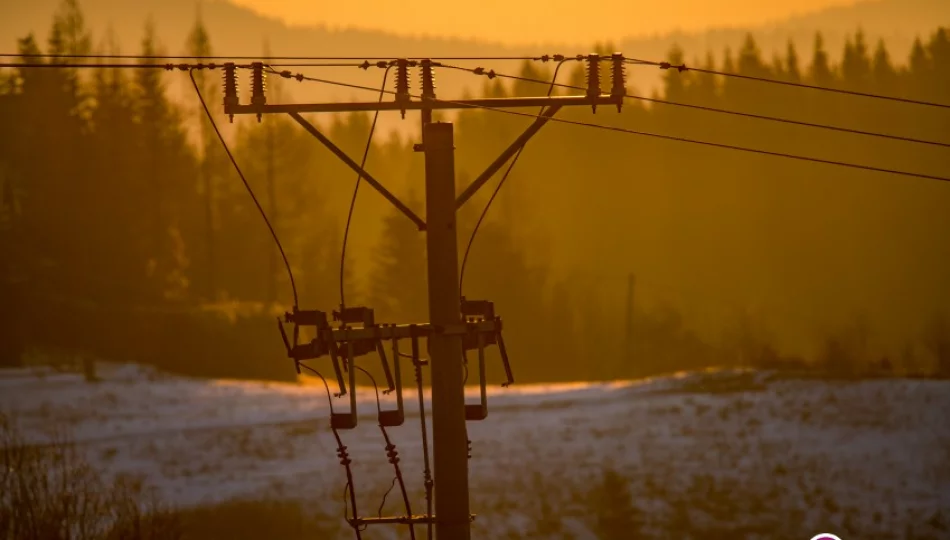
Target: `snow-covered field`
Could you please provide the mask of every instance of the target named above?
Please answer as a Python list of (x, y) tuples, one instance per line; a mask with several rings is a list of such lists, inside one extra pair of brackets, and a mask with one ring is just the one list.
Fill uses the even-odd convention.
[[(713, 371), (622, 383), (530, 386), (491, 389), (488, 420), (468, 425), (473, 445), (470, 473), (476, 538), (537, 537), (536, 525), (546, 506), (561, 523), (556, 537), (592, 538), (592, 499), (607, 466), (626, 476), (644, 532), (668, 538), (662, 532), (692, 523), (692, 530), (733, 530), (738, 537), (810, 538), (819, 532), (861, 531), (864, 538), (903, 538), (911, 527), (919, 537), (950, 538), (950, 443), (950, 382), (915, 380), (824, 381), (797, 379), (761, 372)], [(345, 480), (328, 426), (327, 397), (320, 383), (305, 379), (301, 384), (192, 380), (155, 374), (133, 366), (121, 366), (106, 373), (103, 382), (87, 385), (75, 374), (0, 373), (0, 411), (13, 412), (32, 440), (42, 440), (44, 430), (54, 423), (66, 423), (96, 465), (111, 473), (138, 473), (178, 505), (193, 505), (241, 497), (283, 496), (301, 500), (339, 521)], [(353, 459), (361, 513), (373, 515), (393, 476), (375, 420), (375, 399), (371, 388), (360, 388), (361, 424), (355, 431), (341, 432)], [(409, 416), (404, 426), (390, 429), (413, 494), (416, 514), (423, 512), (421, 445), (415, 393), (408, 389), (405, 398)], [(367, 538), (403, 537), (406, 531), (385, 526)], [(385, 514), (404, 514), (399, 495), (390, 495)]]

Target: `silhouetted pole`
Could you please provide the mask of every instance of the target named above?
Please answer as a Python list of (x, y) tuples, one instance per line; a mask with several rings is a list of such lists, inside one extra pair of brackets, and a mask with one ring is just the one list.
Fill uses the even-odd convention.
[(624, 332), (625, 340), (624, 353), (628, 369), (634, 361), (634, 312), (635, 286), (635, 275), (629, 272), (627, 282), (626, 311)]
[[(266, 128), (266, 176), (268, 196), (268, 214), (275, 227), (278, 219), (277, 214), (276, 196), (275, 167), (274, 163), (275, 143), (274, 124), (272, 121)], [(274, 304), (277, 299), (277, 254), (274, 249), (270, 249), (268, 261), (267, 296), (267, 303)]]
[[(206, 144), (205, 151), (200, 170), (205, 191), (204, 197), (205, 209), (206, 255), (207, 259), (206, 292), (208, 301), (213, 302), (216, 296), (216, 266), (214, 220), (214, 180), (210, 171), (211, 159), (210, 145)], [(206, 126), (202, 122), (202, 138), (206, 140)]]
[[(468, 443), (465, 418), (461, 338), (456, 335), (445, 335), (435, 332), (429, 338), (429, 348), (432, 383), (432, 398), (436, 536), (440, 540), (470, 540), (470, 529), (468, 478)], [(447, 123), (429, 123), (424, 126), (425, 171), (426, 177), (427, 270), (428, 281), (429, 320), (436, 328), (457, 325), (461, 320), (456, 222), (453, 124)]]

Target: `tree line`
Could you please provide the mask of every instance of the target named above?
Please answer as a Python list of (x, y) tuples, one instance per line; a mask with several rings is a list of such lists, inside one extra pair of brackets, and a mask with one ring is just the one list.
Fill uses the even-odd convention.
[[(935, 232), (950, 230), (946, 187), (802, 163), (791, 163), (553, 124), (531, 141), (477, 235), (466, 274), (465, 296), (494, 300), (506, 322), (506, 338), (521, 381), (627, 377), (725, 363), (774, 363), (805, 356), (853, 371), (884, 363), (924, 372), (950, 368), (947, 325), (937, 309), (949, 299), (950, 252)], [(38, 349), (150, 363), (194, 375), (287, 378), (294, 372), (282, 356), (272, 317), (288, 307), (288, 281), (268, 232), (196, 102), (171, 101), (164, 69), (21, 69), (0, 74), (0, 116), (8, 120), (0, 135), (0, 289), (4, 298), (3, 363), (16, 364)], [(285, 246), (300, 292), (301, 306), (329, 310), (339, 304), (340, 243), (354, 174), (288, 120), (270, 116), (262, 123), (235, 121), (232, 147)], [(696, 65), (741, 74), (936, 101), (950, 95), (950, 32), (941, 27), (916, 43), (905, 65), (891, 60), (884, 42), (869, 46), (860, 30), (848, 41), (839, 64), (832, 63), (818, 33), (808, 63), (793, 46), (768, 61), (750, 36), (735, 52), (710, 53)], [(946, 153), (938, 149), (719, 116), (633, 100), (621, 112), (566, 110), (562, 118), (945, 175)], [(670, 69), (652, 98), (947, 141), (949, 114)], [(363, 189), (359, 211), (382, 219), (368, 268), (346, 261), (346, 303), (374, 306), (381, 321), (405, 322), (426, 320), (424, 238), (410, 222)], [(465, 186), (528, 121), (485, 111), (462, 111), (456, 120), (458, 185)], [(45, 48), (30, 34), (18, 41), (19, 52), (30, 54), (118, 53), (114, 38), (93, 39), (76, 0), (64, 0), (52, 23)], [(409, 206), (422, 213), (423, 162), (410, 137), (395, 135), (373, 141), (366, 168), (396, 179)], [(333, 117), (325, 132), (351, 156), (362, 153), (372, 117), (352, 114)], [(547, 93), (547, 84), (494, 79), (479, 90), (488, 97)], [(460, 246), (464, 246), (491, 189), (490, 183), (459, 214)], [(785, 299), (790, 316), (770, 325), (767, 316), (750, 308), (755, 296)], [(194, 57), (214, 54), (211, 37), (198, 19), (184, 47)], [(220, 102), (219, 72), (196, 72), (197, 81), (212, 109)], [(634, 272), (638, 283), (632, 321), (625, 316), (626, 282), (604, 276)], [(146, 23), (139, 52), (146, 56), (164, 53), (153, 23)], [(793, 325), (829, 313), (841, 324), (817, 331)], [(553, 70), (525, 62), (518, 75), (548, 81)], [(568, 64), (561, 81), (585, 85), (582, 66)], [(702, 322), (701, 305), (740, 305)], [(677, 299), (662, 293), (671, 284), (702, 292)], [(674, 48), (669, 62), (683, 63), (686, 53)], [(873, 308), (865, 318), (853, 316), (865, 303)], [(630, 90), (636, 96), (636, 70), (629, 70)], [(634, 353), (623, 350), (631, 327)]]

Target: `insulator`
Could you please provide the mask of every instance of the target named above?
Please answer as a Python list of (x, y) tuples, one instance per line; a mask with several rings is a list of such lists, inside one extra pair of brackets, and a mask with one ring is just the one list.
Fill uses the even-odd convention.
[[(587, 79), (588, 85), (586, 94), (589, 99), (596, 99), (601, 95), (600, 74), (600, 56), (597, 54), (589, 54), (587, 57), (588, 66), (587, 73)], [(596, 103), (592, 103), (592, 111), (596, 113)]]
[(616, 52), (611, 55), (612, 62), (611, 73), (612, 82), (611, 97), (617, 100), (617, 109), (619, 113), (622, 108), (623, 100), (626, 94), (625, 79), (625, 62), (622, 53)]
[[(224, 94), (223, 103), (226, 111), (231, 108), (239, 105), (238, 87), (236, 80), (236, 67), (234, 63), (226, 63), (224, 66), (224, 81), (223, 86)], [(230, 121), (233, 122), (234, 115), (230, 113)]]
[[(408, 74), (409, 62), (405, 59), (398, 59), (396, 63), (397, 72), (396, 75), (396, 94), (395, 98), (397, 102), (402, 103), (408, 102), (410, 100), (409, 89), (409, 72)], [(402, 118), (405, 118), (406, 111), (405, 107), (400, 109)]]
[[(266, 103), (265, 89), (266, 85), (266, 76), (264, 72), (263, 63), (255, 61), (252, 65), (252, 89), (251, 104), (256, 107), (263, 107)], [(262, 113), (258, 111), (257, 116), (259, 123), (262, 117)]]
[(420, 76), (422, 85), (422, 98), (430, 98), (434, 99), (436, 97), (435, 92), (436, 85), (435, 85), (433, 68), (431, 60), (426, 59), (421, 61), (421, 71)]

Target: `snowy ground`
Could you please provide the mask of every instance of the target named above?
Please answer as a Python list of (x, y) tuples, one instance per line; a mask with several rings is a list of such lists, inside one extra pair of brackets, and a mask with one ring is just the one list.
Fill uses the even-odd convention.
[[(645, 532), (661, 537), (674, 524), (692, 523), (694, 530), (732, 529), (740, 537), (810, 538), (819, 532), (861, 531), (866, 538), (899, 538), (912, 526), (919, 535), (948, 538), (950, 495), (950, 382), (893, 380), (842, 382), (795, 379), (767, 373), (721, 371), (687, 374), (636, 382), (512, 387), (491, 390), (489, 419), (468, 425), (473, 445), (470, 473), (476, 537), (540, 536), (535, 528), (544, 502), (559, 518), (561, 529), (554, 537), (591, 537), (591, 496), (608, 465), (627, 477)], [(344, 479), (327, 421), (327, 400), (322, 386), (311, 380), (298, 384), (192, 380), (152, 374), (130, 365), (111, 370), (99, 384), (84, 384), (76, 374), (0, 373), (0, 410), (14, 413), (32, 439), (39, 441), (51, 422), (68, 423), (94, 463), (107, 471), (141, 473), (169, 499), (185, 505), (270, 494), (300, 499), (334, 517), (341, 516)], [(375, 406), (372, 389), (361, 389), (361, 426), (342, 435), (354, 461), (361, 513), (373, 514), (393, 477), (374, 418)], [(422, 513), (421, 450), (415, 392), (407, 391), (405, 398), (410, 414), (404, 426), (390, 429), (414, 497), (416, 513)], [(386, 505), (386, 514), (403, 514), (396, 492)], [(387, 528), (365, 538), (395, 538), (400, 529)]]

